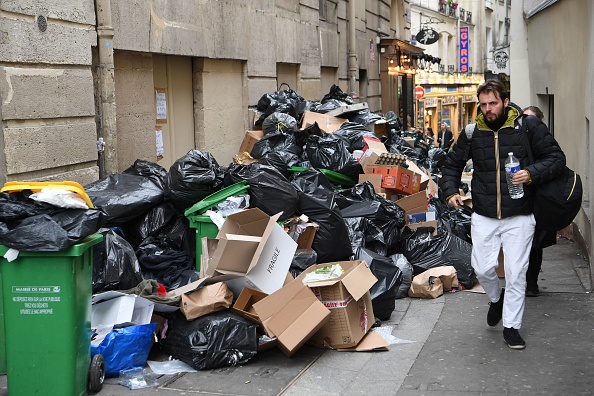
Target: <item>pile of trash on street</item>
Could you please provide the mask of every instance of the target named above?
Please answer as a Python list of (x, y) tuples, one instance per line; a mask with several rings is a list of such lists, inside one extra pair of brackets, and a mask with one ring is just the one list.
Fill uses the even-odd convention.
[(124, 171), (83, 186), (92, 206), (78, 195), (61, 196), (25, 190), (0, 193), (0, 243), (15, 250), (48, 252), (66, 249), (94, 233), (103, 234), (103, 241), (93, 247), (92, 353), (104, 355), (107, 376), (118, 376), (122, 370), (144, 367), (151, 348), (159, 348), (197, 370), (245, 364), (258, 353), (277, 347), (290, 358), (304, 344), (340, 350), (371, 350), (388, 348), (387, 341), (370, 330), (390, 318), (397, 299), (407, 297), (438, 298), (444, 291), (473, 288), (475, 276), (470, 263), (470, 205), (458, 210), (448, 207), (438, 187), (440, 170), (446, 152), (431, 145), (419, 132), (401, 130), (400, 119), (392, 112), (376, 115), (334, 86), (320, 102), (307, 101), (290, 89), (266, 94), (259, 100), (253, 129), (248, 131), (232, 163), (223, 166), (209, 153), (193, 149), (167, 169), (148, 161), (138, 160)]

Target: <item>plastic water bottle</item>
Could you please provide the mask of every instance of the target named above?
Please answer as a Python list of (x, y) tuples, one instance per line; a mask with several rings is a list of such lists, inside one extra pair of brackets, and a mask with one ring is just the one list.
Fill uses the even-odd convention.
[(519, 161), (515, 156), (514, 158), (513, 152), (509, 152), (508, 157), (505, 162), (506, 181), (508, 186), (509, 194), (512, 199), (518, 199), (524, 197), (523, 184), (513, 184), (512, 180), (513, 174), (517, 172), (521, 169)]

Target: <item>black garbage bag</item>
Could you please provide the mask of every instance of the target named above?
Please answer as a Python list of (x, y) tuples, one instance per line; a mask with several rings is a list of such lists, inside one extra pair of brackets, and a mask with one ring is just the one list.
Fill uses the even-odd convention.
[(292, 153), (298, 156), (303, 152), (302, 146), (297, 143), (297, 138), (294, 134), (279, 133), (270, 133), (266, 135), (257, 142), (254, 145), (250, 153), (251, 156), (256, 159), (260, 159), (268, 154), (278, 151), (282, 151)]
[(312, 135), (307, 138), (306, 149), (307, 157), (312, 166), (316, 168), (320, 168), (329, 169), (349, 177), (356, 183), (360, 174), (362, 174), (363, 170), (359, 162), (354, 159), (348, 150), (346, 145), (342, 140), (331, 138), (322, 138), (318, 136)]
[(149, 161), (137, 159), (132, 166), (126, 169), (123, 173), (131, 174), (141, 176), (147, 177), (154, 181), (162, 190), (164, 190), (166, 181), (167, 174), (167, 170), (160, 165)]
[(140, 216), (123, 225), (122, 226), (126, 240), (131, 244), (135, 250), (143, 240), (150, 236), (155, 236), (159, 234), (183, 212), (178, 209), (169, 201), (165, 201), (153, 207)]
[(186, 155), (176, 160), (170, 168), (166, 180), (166, 185), (165, 196), (179, 209), (184, 210), (219, 190), (223, 187), (222, 174), (219, 165), (215, 159), (210, 153), (197, 150), (190, 150)]
[(316, 108), (316, 112), (323, 114), (327, 113), (340, 107), (348, 105), (349, 103), (335, 99), (328, 99), (321, 104)]
[(248, 191), (250, 198), (250, 207), (255, 207), (260, 209), (270, 216), (283, 212), (279, 219), (283, 220), (288, 218), (296, 211), (298, 203), (298, 197), (297, 192), (288, 179), (284, 177), (282, 173), (274, 167), (257, 163), (246, 165), (232, 164), (224, 175), (225, 186), (229, 186), (243, 180), (247, 181), (250, 187)]
[(365, 136), (376, 138), (378, 137), (368, 130), (362, 125), (358, 123), (354, 122), (346, 122), (341, 125), (339, 129), (334, 132), (331, 136), (335, 138), (339, 138), (345, 142), (347, 146), (347, 148), (351, 153), (355, 150), (361, 150), (365, 147), (365, 143), (363, 139), (364, 135)]
[(370, 291), (374, 315), (381, 320), (388, 320), (395, 308), (396, 291), (398, 287), (402, 282), (402, 275), (401, 271), (390, 258), (383, 256), (362, 247), (356, 253), (356, 260), (365, 260), (370, 267), (371, 271), (378, 280), (371, 288)]
[(354, 104), (354, 99), (342, 91), (340, 87), (338, 85), (334, 84), (330, 89), (328, 94), (324, 95), (323, 99), (322, 97), (321, 103), (325, 103), (328, 101), (333, 99), (345, 102), (345, 104)]
[(369, 182), (360, 183), (349, 189), (336, 192), (336, 201), (340, 208), (343, 218), (364, 217), (369, 223), (365, 228), (365, 247), (381, 254), (393, 254), (399, 249), (400, 230), (405, 224), (405, 211), (393, 202), (374, 193), (373, 185)]
[(432, 173), (439, 173), (445, 161), (447, 154), (443, 149), (439, 148), (431, 148), (428, 152), (428, 157), (430, 161), (430, 167), (427, 169)]
[(279, 171), (288, 179), (292, 175), (288, 168), (295, 166), (300, 162), (299, 156), (296, 155), (296, 154), (284, 151), (275, 151), (268, 154), (258, 160), (258, 163), (265, 165), (271, 166), (275, 168)]
[(130, 289), (137, 286), (143, 279), (139, 264), (134, 250), (128, 242), (114, 231), (110, 229), (104, 229), (100, 230), (104, 237), (102, 242), (93, 246), (92, 294), (113, 290), (123, 290)]
[(81, 242), (88, 236), (94, 233), (101, 228), (105, 220), (105, 213), (99, 209), (72, 209), (56, 207), (50, 204), (35, 201), (29, 198), (31, 191), (27, 190), (16, 194), (0, 193), (0, 243), (8, 247), (22, 251), (39, 252), (61, 251)]
[[(351, 244), (351, 251), (355, 252), (359, 249), (366, 247), (366, 235), (375, 234), (367, 232), (367, 227), (371, 225), (369, 223), (366, 218), (360, 217), (353, 217), (349, 218), (344, 218), (345, 224), (346, 224), (350, 242)], [(387, 248), (382, 244), (384, 248), (384, 254), (387, 254)], [(380, 254), (383, 252), (379, 252)]]
[(306, 249), (297, 249), (295, 253), (290, 266), (289, 271), (294, 278), (298, 276), (305, 270), (311, 266), (316, 264), (317, 260), (317, 253), (311, 247)]
[(357, 123), (366, 126), (370, 124), (374, 124), (375, 122), (383, 119), (384, 118), (380, 115), (370, 112), (369, 109), (364, 109), (359, 111), (348, 114), (349, 121)]
[[(296, 138), (296, 144), (303, 148), (306, 145), (307, 139), (310, 135), (322, 136), (326, 136), (330, 135), (321, 130), (317, 122), (314, 123), (300, 130), (294, 131), (294, 135)], [(301, 154), (304, 155), (304, 153)]]
[(397, 253), (390, 256), (389, 257), (393, 262), (400, 270), (402, 274), (401, 282), (396, 291), (396, 299), (408, 297), (408, 291), (412, 283), (413, 273), (413, 268), (412, 266), (404, 255), (400, 253)]
[(228, 310), (224, 310), (200, 317), (190, 322), (181, 314), (170, 320), (166, 337), (160, 341), (165, 352), (198, 370), (205, 370), (242, 365), (246, 363), (257, 353), (258, 341), (256, 324), (252, 323)]
[(257, 106), (257, 110), (263, 113), (255, 123), (256, 126), (262, 126), (265, 119), (272, 114), (276, 112), (289, 114), (295, 119), (300, 119), (303, 111), (306, 106), (303, 104), (304, 98), (299, 95), (292, 89), (288, 88), (289, 89), (276, 91), (276, 92), (263, 95), (259, 100)]
[(149, 237), (145, 239), (136, 252), (142, 273), (145, 279), (153, 279), (162, 284), (169, 291), (180, 287), (199, 279), (199, 272), (195, 270), (195, 263), (190, 255), (186, 252), (179, 250), (172, 249), (168, 246), (167, 242), (160, 238)]
[(106, 214), (105, 226), (109, 227), (122, 225), (144, 213), (152, 207), (163, 201), (165, 194), (161, 183), (155, 175), (148, 176), (131, 173), (121, 173), (111, 175), (105, 178), (89, 184), (85, 186), (85, 190), (96, 208), (100, 208), (104, 210)]
[(425, 156), (420, 153), (406, 141), (397, 133), (391, 133), (390, 139), (387, 141), (385, 143), (390, 153), (403, 154), (407, 156), (409, 160), (413, 161), (416, 163), (423, 160)]
[(265, 135), (272, 134), (280, 133), (287, 134), (291, 133), (297, 130), (297, 121), (294, 117), (289, 114), (277, 112), (274, 112), (265, 119), (262, 124), (262, 129)]
[(310, 220), (318, 224), (319, 228), (315, 235), (312, 247), (318, 255), (317, 262), (322, 263), (345, 260), (349, 259), (353, 254), (346, 225), (334, 198), (334, 192), (330, 183), (324, 174), (314, 169), (309, 169), (293, 175), (292, 184), (298, 192), (298, 201), (297, 212), (307, 215)]
[(432, 197), (429, 201), (429, 206), (435, 211), (437, 215), (436, 217), (438, 226), (438, 230), (449, 232), (457, 236), (467, 242), (472, 243), (471, 234), (471, 218), (473, 210), (466, 205), (456, 209), (448, 205), (440, 192), (439, 197)]
[(471, 264), (471, 257), (472, 245), (458, 237), (450, 233), (443, 233), (433, 236), (434, 227), (420, 227), (415, 230), (405, 227), (402, 237), (402, 252), (413, 267), (414, 275), (421, 273), (428, 269), (443, 266), (454, 266), (456, 270), (459, 282), (464, 288), (470, 288), (474, 285), (475, 274)]

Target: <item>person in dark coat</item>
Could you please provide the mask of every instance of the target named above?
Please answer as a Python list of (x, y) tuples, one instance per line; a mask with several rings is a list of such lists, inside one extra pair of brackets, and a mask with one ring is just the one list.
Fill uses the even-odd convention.
[[(541, 294), (538, 285), (538, 277), (542, 267), (543, 249), (556, 244), (556, 232), (543, 230), (539, 229), (537, 223), (529, 258), (529, 264), (526, 276), (527, 285), (526, 288), (526, 296), (531, 297), (537, 297)], [(536, 116), (541, 120), (543, 120), (544, 116), (543, 112), (536, 106), (530, 106), (523, 109), (523, 114)]]
[(447, 152), (450, 148), (454, 140), (452, 131), (448, 128), (451, 128), (447, 122), (441, 122), (441, 129), (438, 135), (438, 147), (442, 149)]
[[(472, 248), (471, 263), (478, 279), (491, 302), (487, 315), (487, 324), (494, 327), (503, 319), (503, 339), (511, 349), (523, 349), (527, 345), (520, 334), (525, 304), (526, 274), (536, 221), (533, 214), (533, 186), (546, 182), (557, 176), (565, 167), (565, 155), (543, 122), (536, 117), (522, 115), (521, 109), (511, 105), (504, 85), (498, 80), (488, 80), (479, 86), (477, 93), (481, 113), (477, 116), (471, 137), (464, 133), (460, 134), (456, 143), (448, 154), (442, 170), (442, 191), (449, 205), (458, 208), (463, 204), (459, 191), (462, 172), (468, 160), (472, 158), (474, 167), (471, 185), (474, 212), (471, 218), (471, 228)], [(519, 161), (522, 169), (513, 174), (512, 184), (523, 184), (524, 196), (515, 199), (511, 197), (507, 184), (504, 164), (508, 154), (512, 152)], [(499, 251), (503, 246), (506, 285), (503, 291), (496, 272)], [(528, 142), (536, 162), (531, 163), (526, 148)], [(523, 134), (519, 120), (527, 127), (527, 137)]]

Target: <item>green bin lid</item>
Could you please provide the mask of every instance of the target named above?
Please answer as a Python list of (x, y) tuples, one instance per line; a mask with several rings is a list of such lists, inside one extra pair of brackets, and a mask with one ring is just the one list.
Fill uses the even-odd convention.
[(224, 201), (229, 197), (242, 194), (249, 188), (248, 182), (244, 180), (224, 188), (208, 196), (184, 211), (184, 215), (188, 217), (202, 214), (211, 208)]

